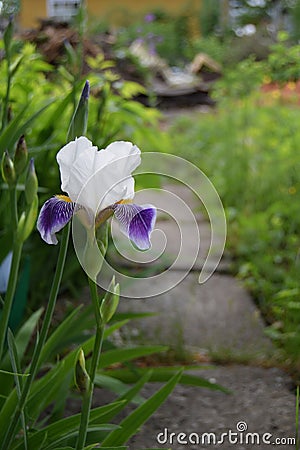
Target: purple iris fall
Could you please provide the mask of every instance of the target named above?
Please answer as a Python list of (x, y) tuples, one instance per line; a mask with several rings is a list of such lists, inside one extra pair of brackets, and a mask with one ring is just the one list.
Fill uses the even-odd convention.
[(113, 214), (120, 224), (120, 229), (135, 245), (139, 250), (147, 250), (150, 246), (150, 236), (155, 224), (156, 216), (156, 208), (151, 205), (138, 205), (131, 203), (134, 196), (134, 180), (131, 174), (141, 162), (141, 153), (138, 147), (129, 142), (119, 141), (112, 143), (106, 149), (98, 150), (86, 137), (81, 136), (63, 147), (58, 153), (56, 158), (59, 165), (61, 180), (61, 188), (67, 195), (56, 195), (45, 202), (40, 211), (37, 226), (43, 240), (49, 244), (54, 244), (58, 242), (55, 234), (63, 228), (71, 219), (73, 215), (78, 212), (83, 219), (87, 227), (98, 226)]

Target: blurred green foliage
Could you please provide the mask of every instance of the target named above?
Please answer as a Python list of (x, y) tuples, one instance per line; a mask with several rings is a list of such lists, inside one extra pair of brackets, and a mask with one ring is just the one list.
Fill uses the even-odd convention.
[(201, 32), (202, 36), (206, 37), (214, 34), (219, 24), (220, 8), (220, 2), (217, 0), (203, 0), (201, 6), (200, 20), (199, 18)]
[(276, 82), (283, 83), (300, 79), (300, 43), (292, 45), (290, 43), (290, 37), (288, 33), (283, 31), (278, 34), (277, 39), (277, 43), (271, 46), (269, 55), (267, 61), (267, 63), (271, 80)]
[(276, 96), (267, 96), (259, 89), (266, 69), (266, 65), (249, 60), (241, 62), (236, 70), (229, 72), (218, 84), (215, 95), (218, 100), (218, 108), (208, 114), (187, 115), (178, 120), (171, 130), (171, 135), (175, 137), (173, 152), (195, 163), (209, 176), (219, 193), (224, 204), (228, 220), (228, 248), (233, 256), (235, 269), (254, 295), (270, 327), (268, 331), (288, 352), (289, 357), (295, 362), (299, 361), (300, 319), (299, 261), (300, 241), (300, 154), (299, 107), (294, 103), (286, 104)]

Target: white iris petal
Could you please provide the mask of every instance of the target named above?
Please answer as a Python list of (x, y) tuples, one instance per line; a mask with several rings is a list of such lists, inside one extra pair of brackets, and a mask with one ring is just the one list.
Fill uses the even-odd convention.
[(79, 157), (83, 152), (83, 154), (88, 150), (92, 153), (97, 151), (97, 147), (93, 146), (91, 141), (82, 135), (81, 137), (75, 140), (70, 142), (63, 147), (57, 154), (56, 158), (60, 168), (61, 182), (61, 187), (63, 192), (68, 192), (68, 185), (69, 187), (71, 169), (74, 163)]
[(60, 169), (62, 185), (62, 191), (67, 192), (72, 201), (80, 203), (80, 205), (96, 214), (98, 209), (102, 210), (111, 205), (122, 200), (132, 199), (134, 196), (134, 180), (130, 173), (141, 163), (140, 150), (136, 146), (129, 142), (120, 141), (110, 144), (106, 149), (98, 151), (86, 137), (81, 137), (71, 142), (61, 149), (57, 155), (57, 159)]

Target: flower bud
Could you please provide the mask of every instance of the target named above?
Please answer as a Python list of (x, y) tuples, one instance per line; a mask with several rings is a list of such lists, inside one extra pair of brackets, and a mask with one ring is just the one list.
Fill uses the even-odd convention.
[(38, 182), (35, 170), (34, 164), (34, 160), (35, 159), (31, 158), (28, 169), (27, 176), (25, 184), (25, 193), (26, 203), (29, 205), (33, 202), (37, 194), (38, 184)]
[(77, 356), (77, 359), (75, 367), (75, 384), (78, 389), (81, 393), (84, 393), (88, 388), (90, 382), (90, 378), (87, 372), (85, 364), (85, 358), (84, 353), (82, 349), (80, 349)]
[(100, 308), (100, 312), (103, 323), (105, 324), (109, 322), (115, 313), (118, 306), (119, 301), (120, 291), (119, 284), (115, 284), (115, 277), (113, 277), (109, 286), (106, 294), (102, 301)]
[(10, 186), (14, 185), (16, 181), (16, 174), (14, 164), (8, 152), (9, 151), (5, 151), (2, 158), (1, 170), (3, 179), (6, 183)]
[(17, 145), (14, 158), (14, 164), (17, 177), (18, 176), (22, 174), (26, 166), (28, 157), (28, 153), (24, 135), (22, 135), (19, 140), (17, 144)]
[(11, 45), (13, 34), (13, 16), (10, 16), (9, 18), (9, 22), (4, 32), (3, 37), (4, 44), (6, 53), (7, 56), (10, 52)]
[(87, 128), (88, 112), (88, 101), (89, 97), (90, 89), (89, 81), (87, 80), (82, 91), (82, 93), (76, 109), (71, 120), (70, 126), (68, 132), (67, 140), (69, 141), (73, 140), (77, 137), (81, 136), (85, 134)]

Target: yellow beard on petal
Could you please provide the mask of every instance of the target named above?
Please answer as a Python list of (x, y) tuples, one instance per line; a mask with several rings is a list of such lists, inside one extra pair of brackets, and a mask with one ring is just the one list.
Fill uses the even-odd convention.
[(132, 199), (129, 199), (125, 200), (121, 200), (115, 203), (118, 204), (128, 204), (132, 203)]
[(72, 203), (72, 201), (68, 196), (64, 195), (58, 195), (54, 196), (66, 202), (68, 202)]

